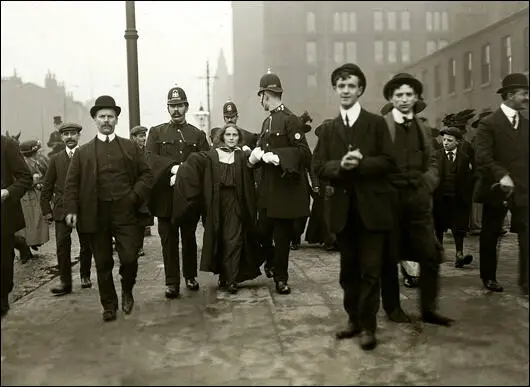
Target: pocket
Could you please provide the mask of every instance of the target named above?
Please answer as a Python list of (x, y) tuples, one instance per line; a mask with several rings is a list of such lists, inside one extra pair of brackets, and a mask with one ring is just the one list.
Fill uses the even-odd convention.
[(160, 139), (156, 141), (156, 142), (160, 150), (160, 155), (163, 156), (172, 156), (176, 154), (176, 141), (174, 140), (164, 139)]

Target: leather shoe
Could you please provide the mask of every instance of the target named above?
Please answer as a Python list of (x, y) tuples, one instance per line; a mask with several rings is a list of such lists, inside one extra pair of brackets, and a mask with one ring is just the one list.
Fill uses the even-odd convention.
[(273, 268), (268, 266), (265, 266), (264, 269), (265, 274), (267, 278), (272, 278), (273, 276)]
[(419, 281), (418, 277), (416, 277), (408, 276), (404, 278), (404, 286), (408, 288), (415, 288), (419, 286)]
[(454, 322), (454, 320), (450, 318), (440, 315), (434, 312), (426, 312), (422, 314), (422, 320), (426, 323), (427, 323), (444, 326), (448, 327), (452, 325)]
[(362, 331), (361, 333), (360, 340), (360, 345), (363, 350), (370, 350), (374, 349), (377, 345), (377, 341), (374, 333), (366, 331)]
[(179, 297), (180, 293), (179, 286), (177, 285), (168, 285), (165, 292), (165, 297), (169, 299), (174, 299)]
[(228, 292), (232, 294), (236, 294), (238, 292), (238, 288), (236, 284), (234, 283), (230, 283), (232, 284), (229, 284), (227, 288)]
[(410, 323), (411, 321), (410, 317), (404, 312), (402, 308), (401, 309), (400, 307), (395, 309), (390, 313), (387, 316), (389, 320), (398, 323)]
[(486, 289), (487, 289), (494, 292), (503, 292), (503, 287), (496, 282), (498, 281), (492, 280), (485, 280), (487, 281), (483, 281), (483, 283)]
[(473, 258), (473, 256), (469, 254), (468, 254), (464, 256), (462, 252), (458, 252), (456, 255), (455, 260), (455, 265), (454, 263), (455, 268), (462, 268), (466, 265), (468, 265), (472, 262)]
[(103, 321), (107, 322), (116, 320), (117, 316), (116, 309), (106, 309), (108, 310), (104, 310), (102, 315), (103, 319)]
[(361, 329), (357, 328), (356, 325), (351, 322), (348, 322), (348, 325), (342, 330), (338, 331), (335, 335), (336, 339), (340, 340), (354, 337), (361, 333)]
[(81, 278), (81, 287), (84, 288), (91, 288), (92, 286), (92, 284), (90, 278)]
[(190, 278), (185, 280), (186, 286), (189, 290), (195, 291), (199, 290), (199, 283), (197, 282), (195, 278)]
[(132, 293), (132, 291), (122, 291), (122, 309), (125, 314), (129, 314), (132, 312), (134, 305), (134, 299)]
[(276, 283), (276, 291), (280, 294), (289, 294), (291, 291), (290, 287), (289, 287), (285, 281), (279, 281), (277, 282)]
[(71, 285), (69, 286), (66, 285), (61, 283), (58, 287), (52, 288), (51, 291), (54, 295), (59, 296), (65, 295), (71, 293), (72, 291), (72, 287)]

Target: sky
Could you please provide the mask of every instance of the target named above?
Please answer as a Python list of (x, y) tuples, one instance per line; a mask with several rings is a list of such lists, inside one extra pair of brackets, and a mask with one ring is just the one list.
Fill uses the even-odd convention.
[[(43, 86), (45, 77), (48, 71), (55, 73), (57, 81), (65, 84), (68, 92), (72, 92), (75, 99), (82, 102), (106, 94), (111, 95), (122, 108), (117, 133), (128, 137), (127, 49), (124, 35), (126, 27), (125, 1), (1, 1), (1, 77), (13, 75), (14, 68), (23, 81)], [(176, 84), (185, 90), (190, 104), (189, 113), (197, 111), (201, 102), (206, 108), (206, 79), (206, 60), (210, 61), (210, 76), (215, 75), (220, 49), (224, 51), (229, 72), (232, 73), (232, 21), (230, 1), (181, 1), (175, 2), (135, 1), (137, 34), (141, 124), (148, 127), (168, 121), (166, 106), (168, 90)], [(188, 121), (193, 122), (193, 116), (188, 115)]]

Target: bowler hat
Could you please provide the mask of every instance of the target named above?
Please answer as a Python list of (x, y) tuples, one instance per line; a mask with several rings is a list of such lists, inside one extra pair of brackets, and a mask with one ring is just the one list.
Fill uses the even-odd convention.
[(507, 75), (506, 75), (502, 81), (502, 87), (496, 92), (499, 94), (515, 89), (519, 88), (528, 89), (529, 87), (528, 79), (525, 74), (519, 73), (512, 73)]
[(331, 82), (332, 86), (336, 85), (337, 78), (339, 73), (343, 71), (347, 71), (359, 78), (359, 86), (363, 86), (363, 94), (366, 89), (366, 78), (364, 74), (358, 65), (351, 63), (346, 63), (339, 67), (334, 70), (331, 75)]
[(223, 106), (223, 116), (226, 117), (232, 117), (238, 115), (238, 111), (236, 106), (234, 102), (228, 101)]
[(136, 126), (135, 125), (132, 129), (131, 127), (130, 134), (132, 135), (136, 135), (140, 133), (145, 133), (149, 130), (145, 127), (140, 125)]
[(115, 101), (113, 97), (106, 95), (104, 95), (97, 98), (94, 105), (90, 110), (91, 117), (94, 118), (97, 112), (101, 109), (106, 109), (104, 108), (113, 109), (115, 112), (117, 117), (118, 117), (121, 111), (121, 107), (116, 105)]
[(24, 155), (30, 155), (36, 152), (40, 149), (40, 144), (38, 140), (28, 140), (21, 143), (20, 144), (20, 152)]
[(61, 124), (58, 129), (59, 132), (62, 133), (66, 131), (71, 131), (73, 130), (79, 132), (82, 130), (82, 126), (78, 124), (70, 122), (66, 122), (66, 123)]
[[(425, 102), (421, 100), (418, 100), (415, 104), (413, 108), (413, 110), (414, 114), (418, 114), (425, 110), (426, 106), (427, 106)], [(381, 115), (385, 115), (390, 112), (393, 108), (393, 104), (389, 102), (390, 103), (385, 104), (381, 110)]]
[(388, 101), (391, 97), (394, 90), (400, 86), (405, 84), (411, 86), (414, 90), (420, 97), (423, 91), (423, 86), (421, 82), (410, 74), (406, 73), (398, 73), (391, 79), (386, 83), (383, 89), (383, 95)]
[(448, 135), (455, 137), (458, 140), (462, 139), (462, 134), (461, 130), (455, 127), (448, 127), (443, 129), (439, 132), (441, 136), (445, 134)]

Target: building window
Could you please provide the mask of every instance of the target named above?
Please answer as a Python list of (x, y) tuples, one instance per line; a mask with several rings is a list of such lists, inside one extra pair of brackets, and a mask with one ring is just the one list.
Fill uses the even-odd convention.
[(306, 25), (307, 31), (308, 33), (312, 33), (316, 32), (316, 21), (315, 14), (312, 12), (308, 12), (307, 14), (306, 21)]
[(334, 59), (335, 63), (340, 63), (344, 62), (344, 43), (342, 42), (334, 42)]
[(428, 90), (429, 85), (428, 76), (428, 70), (424, 70), (423, 69), (421, 78), (423, 86), (423, 95), (424, 99), (427, 99), (428, 97)]
[(350, 12), (349, 16), (349, 20), (350, 24), (349, 23), (350, 31), (351, 32), (356, 32), (357, 28), (356, 27), (357, 23), (356, 22), (356, 13), (354, 12)]
[(351, 41), (346, 43), (346, 61), (349, 62), (355, 63), (357, 62), (357, 58), (356, 43), (355, 41)]
[(426, 14), (426, 30), (428, 31), (432, 31), (433, 27), (433, 18), (432, 13), (431, 11), (427, 11)]
[(408, 41), (402, 41), (401, 44), (401, 60), (403, 63), (407, 63), (410, 62), (410, 42)]
[(388, 62), (391, 63), (396, 63), (397, 61), (397, 45), (395, 41), (388, 41)]
[(383, 41), (375, 41), (374, 44), (374, 54), (375, 52), (374, 58), (376, 62), (380, 64), (384, 62), (384, 48)]
[(401, 30), (405, 31), (409, 31), (410, 29), (410, 12), (408, 11), (402, 11), (401, 14)]
[(341, 13), (341, 18), (342, 24), (341, 22), (342, 27), (342, 31), (343, 33), (347, 33), (349, 30), (349, 20), (348, 13), (344, 12)]
[(439, 64), (434, 67), (434, 98), (437, 98), (441, 96), (441, 81), (440, 66)]
[(445, 40), (439, 40), (438, 43), (438, 49), (441, 49), (447, 46), (448, 44), (449, 43)]
[(383, 29), (383, 12), (381, 11), (374, 11), (374, 30), (377, 31), (382, 31)]
[(317, 62), (317, 47), (316, 42), (306, 42), (306, 53), (307, 63), (310, 64), (316, 64)]
[(482, 46), (481, 53), (481, 82), (482, 84), (486, 84), (490, 82), (491, 72), (491, 57), (490, 55), (491, 47), (489, 44), (485, 44), (487, 45)]
[(464, 89), (469, 89), (473, 86), (472, 71), (473, 59), (472, 52), (467, 52), (464, 56)]
[(441, 26), (443, 31), (447, 31), (449, 30), (449, 26), (448, 13), (447, 11), (443, 11), (441, 15)]
[(437, 47), (436, 41), (429, 40), (426, 44), (426, 55), (430, 55), (436, 51)]
[(341, 23), (340, 14), (337, 12), (335, 12), (333, 16), (333, 30), (335, 33), (339, 33), (341, 29)]
[(434, 12), (434, 20), (433, 27), (434, 31), (439, 31), (440, 29), (440, 12)]
[(388, 30), (392, 31), (396, 30), (396, 12), (395, 12), (391, 11), (393, 12), (388, 12), (387, 15)]
[(512, 55), (511, 38), (509, 35), (501, 38), (501, 45), (502, 49), (501, 54), (501, 78), (505, 77), (508, 74), (512, 72)]
[(307, 88), (316, 88), (317, 86), (317, 79), (316, 75), (312, 74), (311, 74), (307, 76), (306, 85), (307, 83)]
[(448, 93), (451, 94), (455, 93), (456, 87), (456, 62), (454, 59), (450, 59), (448, 63)]
[(523, 34), (524, 38), (524, 47), (523, 52), (524, 64), (524, 68), (523, 66), (524, 71), (528, 72), (529, 68), (529, 29), (530, 28), (526, 27)]

